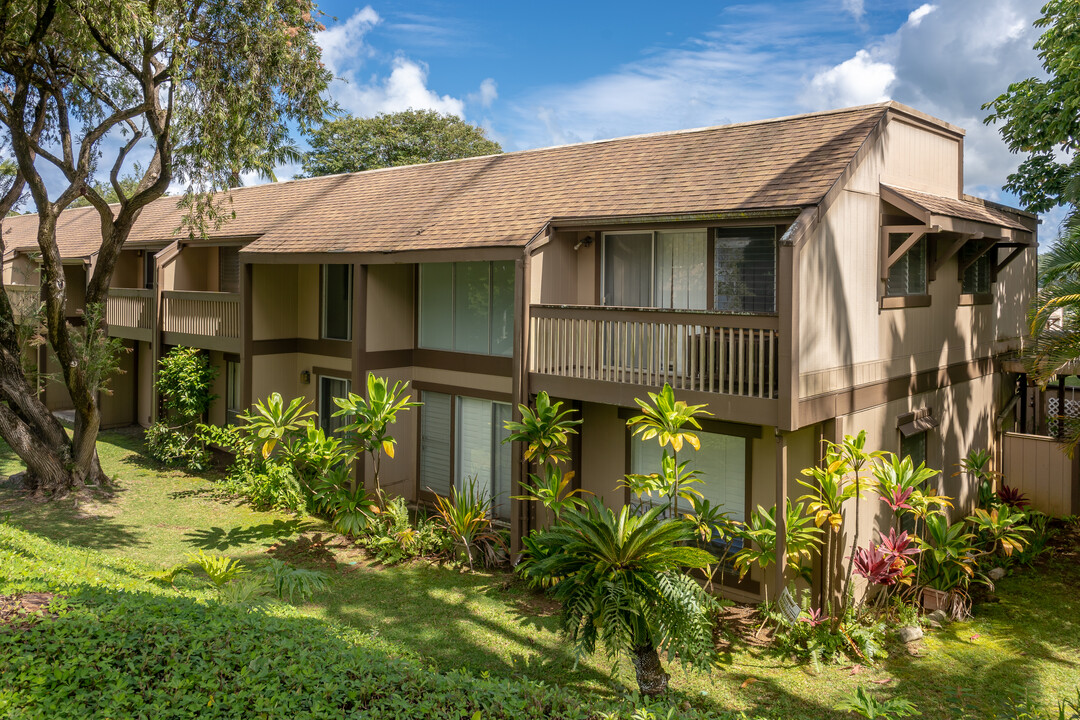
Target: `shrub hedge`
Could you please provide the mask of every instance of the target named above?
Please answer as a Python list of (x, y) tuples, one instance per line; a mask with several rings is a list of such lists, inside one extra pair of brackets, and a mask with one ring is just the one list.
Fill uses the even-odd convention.
[(395, 656), (364, 646), (362, 635), (346, 627), (309, 618), (282, 604), (255, 611), (221, 605), (191, 577), (178, 590), (148, 581), (150, 568), (88, 550), (58, 545), (6, 525), (0, 525), (0, 595), (45, 591), (62, 593), (64, 599), (49, 608), (59, 616), (22, 628), (0, 625), (0, 716), (26, 718), (336, 718), (349, 717), (400, 718), (507, 719), (642, 717), (721, 717), (714, 714), (674, 711), (666, 706), (582, 696), (556, 686), (522, 680), (475, 677), (463, 671), (440, 672), (422, 659)]

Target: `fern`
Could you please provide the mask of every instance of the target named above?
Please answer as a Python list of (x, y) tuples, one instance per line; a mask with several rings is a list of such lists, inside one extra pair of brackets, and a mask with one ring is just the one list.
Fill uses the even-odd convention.
[(277, 559), (268, 558), (261, 568), (263, 577), (267, 580), (274, 593), (280, 598), (293, 602), (298, 596), (301, 601), (307, 601), (316, 593), (329, 587), (330, 577), (323, 572), (295, 567)]
[(209, 554), (200, 549), (197, 553), (189, 553), (188, 557), (191, 563), (201, 567), (214, 586), (220, 589), (227, 583), (247, 571), (240, 562), (223, 555)]

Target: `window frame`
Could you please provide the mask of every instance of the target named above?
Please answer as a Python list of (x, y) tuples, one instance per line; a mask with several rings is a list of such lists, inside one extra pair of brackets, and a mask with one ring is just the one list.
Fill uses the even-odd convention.
[(346, 394), (352, 391), (352, 378), (331, 374), (336, 371), (317, 371), (316, 376), (316, 406), (319, 426), (327, 436), (340, 437), (342, 435), (333, 433), (325, 423), (330, 417), (324, 419), (321, 412), (323, 400), (323, 379), (345, 382)]
[[(226, 425), (235, 425), (238, 417), (243, 411), (242, 404), (242, 369), (240, 360), (225, 359), (225, 384), (226, 388), (224, 397)], [(232, 406), (233, 397), (235, 394), (236, 406)], [(232, 370), (235, 366), (235, 379)]]
[[(974, 305), (989, 304), (993, 302), (993, 295), (996, 279), (994, 271), (996, 248), (992, 246), (978, 256), (968, 268), (960, 269), (964, 259), (965, 250), (971, 245), (966, 243), (957, 254), (958, 278), (960, 285), (959, 305)], [(985, 289), (967, 287), (968, 271), (976, 270), (981, 264), (985, 264), (985, 271), (986, 285)]]
[[(930, 263), (929, 240), (928, 235), (922, 235), (889, 269), (889, 276), (883, 281), (884, 288), (881, 305), (882, 309), (920, 307), (930, 306)], [(920, 247), (922, 251), (923, 273), (923, 286), (921, 292), (911, 292), (910, 285), (910, 272), (908, 283), (904, 293), (894, 293), (890, 288), (892, 274), (901, 262), (909, 263), (911, 253)], [(913, 233), (901, 233), (889, 233), (885, 247), (891, 254), (892, 240), (893, 235), (905, 236), (900, 240), (901, 246)]]
[[(457, 488), (457, 476), (459, 457), (458, 425), (459, 399), (463, 397), (492, 402), (492, 412), (496, 403), (513, 407), (512, 399), (504, 394), (489, 392), (474, 388), (455, 388), (425, 383), (414, 383), (413, 387), (419, 395), (424, 392), (443, 394), (450, 397), (449, 417), (450, 421), (448, 430), (450, 447), (449, 459), (450, 475), (448, 488)], [(439, 494), (421, 485), (422, 471), (421, 473), (424, 405), (421, 405), (418, 409), (417, 420), (415, 474), (416, 498), (428, 503), (434, 503)], [(497, 430), (493, 421), (491, 446), (493, 472), (497, 451)], [(513, 510), (512, 497), (510, 497), (509, 514), (506, 518), (493, 517), (494, 522), (501, 524), (509, 524)], [(511, 457), (510, 493), (513, 493), (513, 473), (514, 461)], [(494, 482), (494, 472), (491, 481)]]
[[(320, 308), (320, 339), (342, 342), (351, 342), (353, 337), (355, 278), (355, 269), (353, 264), (345, 263), (337, 263), (333, 264), (320, 264), (319, 302)], [(345, 338), (332, 337), (327, 334), (327, 310), (328, 306), (327, 297), (328, 289), (327, 274), (332, 265), (348, 267), (348, 300), (346, 304), (346, 311), (347, 317)]]
[[(414, 300), (416, 309), (415, 344), (417, 348), (428, 351), (505, 358), (513, 357), (513, 341), (517, 317), (511, 311), (511, 342), (507, 353), (493, 353), (494, 344), (495, 294), (495, 264), (509, 264), (509, 274), (515, 287), (517, 278), (514, 263), (510, 260), (481, 260), (479, 261), (453, 261), (437, 263), (417, 263), (416, 274), (416, 291)], [(458, 265), (464, 263), (481, 263), (487, 265), (487, 295), (488, 299), (487, 320), (487, 346), (485, 351), (457, 349), (458, 334), (457, 291)], [(424, 278), (424, 267), (435, 265), (450, 265), (450, 323), (451, 327), (449, 347), (432, 347), (424, 344), (424, 319), (423, 312), (425, 285)]]
[[(658, 234), (664, 232), (703, 232), (706, 252), (705, 270), (706, 300), (704, 310), (685, 310), (669, 309), (674, 312), (707, 312), (728, 315), (774, 317), (779, 315), (779, 240), (782, 234), (783, 223), (762, 222), (736, 225), (702, 226), (626, 229), (598, 232), (599, 238), (596, 260), (597, 273), (596, 304), (602, 307), (622, 307), (608, 304), (605, 300), (605, 290), (609, 272), (606, 259), (607, 238), (611, 236), (650, 234), (649, 304), (642, 309), (658, 309), (656, 302), (656, 273)], [(773, 277), (773, 312), (758, 311), (736, 312), (716, 309), (716, 244), (720, 232), (745, 230), (768, 229), (772, 231), (774, 252), (773, 257), (774, 268)]]
[(156, 256), (159, 250), (152, 250), (148, 248), (143, 250), (144, 255), (143, 260), (143, 289), (150, 290), (154, 289), (156, 282)]

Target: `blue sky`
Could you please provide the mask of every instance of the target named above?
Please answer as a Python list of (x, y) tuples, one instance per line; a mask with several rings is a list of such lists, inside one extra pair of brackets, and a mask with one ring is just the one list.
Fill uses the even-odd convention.
[[(484, 127), (507, 151), (647, 132), (744, 121), (891, 99), (902, 101), (967, 129), (967, 192), (1013, 203), (1000, 187), (1018, 160), (1005, 149), (994, 128), (983, 126), (981, 105), (1003, 91), (1008, 83), (1040, 72), (1032, 44), (1039, 33), (1032, 26), (1042, 0), (940, 0), (930, 3), (902, 0), (784, 0), (750, 3), (714, 2), (464, 2), (373, 0), (369, 5), (330, 1), (321, 5), (328, 30), (319, 37), (327, 62), (339, 77), (331, 91), (344, 110), (363, 115), (421, 106), (451, 112)], [(1043, 238), (1060, 216), (1056, 213), (1043, 225)]]

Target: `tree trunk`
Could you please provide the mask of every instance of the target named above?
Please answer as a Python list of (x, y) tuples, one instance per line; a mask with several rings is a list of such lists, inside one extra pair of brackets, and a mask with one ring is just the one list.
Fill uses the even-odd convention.
[(669, 676), (663, 669), (657, 649), (650, 644), (632, 648), (633, 662), (640, 691), (643, 695), (656, 696), (665, 693), (667, 689)]

